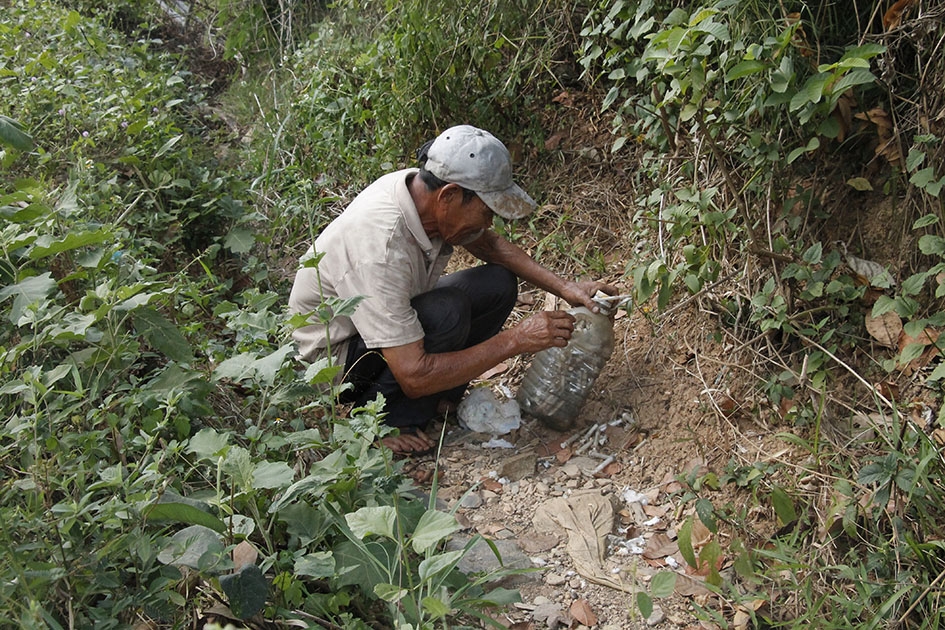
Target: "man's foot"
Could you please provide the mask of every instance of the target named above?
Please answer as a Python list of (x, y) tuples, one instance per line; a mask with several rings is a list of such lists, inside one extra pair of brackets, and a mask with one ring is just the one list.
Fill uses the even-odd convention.
[(395, 455), (410, 456), (416, 456), (428, 454), (434, 450), (437, 444), (419, 429), (400, 428), (400, 435), (392, 436), (388, 436), (381, 439), (381, 443), (392, 451)]

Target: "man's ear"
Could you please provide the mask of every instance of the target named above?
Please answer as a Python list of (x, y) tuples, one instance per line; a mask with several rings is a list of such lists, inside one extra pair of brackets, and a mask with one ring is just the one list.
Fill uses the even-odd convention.
[(438, 197), (443, 203), (448, 204), (455, 202), (458, 195), (461, 199), (462, 190), (459, 185), (452, 183), (447, 183), (438, 190)]

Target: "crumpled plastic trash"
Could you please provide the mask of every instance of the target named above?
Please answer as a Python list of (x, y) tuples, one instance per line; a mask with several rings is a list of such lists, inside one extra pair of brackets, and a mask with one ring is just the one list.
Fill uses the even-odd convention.
[(521, 412), (518, 404), (514, 398), (499, 401), (490, 387), (480, 387), (471, 390), (457, 408), (457, 415), (460, 425), (469, 430), (480, 433), (486, 433), (494, 436), (505, 435), (521, 426)]

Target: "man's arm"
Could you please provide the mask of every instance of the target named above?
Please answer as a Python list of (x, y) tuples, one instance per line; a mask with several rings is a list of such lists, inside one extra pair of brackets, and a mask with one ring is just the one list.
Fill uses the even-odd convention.
[(573, 306), (582, 305), (595, 312), (600, 308), (590, 299), (599, 291), (611, 295), (619, 293), (616, 288), (600, 281), (589, 281), (575, 282), (564, 279), (539, 264), (521, 249), (491, 230), (485, 230), (478, 240), (464, 246), (468, 251), (481, 260), (501, 265), (514, 273), (521, 279), (564, 299)]
[(504, 360), (522, 353), (535, 352), (554, 346), (562, 347), (566, 345), (573, 331), (574, 319), (570, 314), (561, 311), (540, 312), (524, 320), (513, 328), (505, 330), (475, 346), (459, 351), (443, 353), (426, 353), (422, 340), (409, 344), (383, 349), (383, 353), (394, 376), (407, 396), (413, 398), (429, 395), (450, 389), (469, 382)]

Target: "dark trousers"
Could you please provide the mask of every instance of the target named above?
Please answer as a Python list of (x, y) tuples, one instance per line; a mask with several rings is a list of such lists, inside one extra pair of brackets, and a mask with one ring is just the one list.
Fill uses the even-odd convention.
[[(498, 265), (486, 264), (441, 277), (433, 289), (412, 299), (411, 303), (424, 330), (424, 348), (427, 353), (443, 353), (469, 348), (497, 334), (502, 328), (513, 308), (517, 297), (517, 278), (512, 272)], [(425, 427), (437, 414), (437, 407), (441, 399), (459, 403), (469, 383), (421, 398), (408, 398), (392, 374), (380, 350), (367, 348), (358, 335), (350, 341), (345, 364), (345, 381), (355, 386), (341, 395), (340, 401), (360, 406), (374, 400), (379, 392), (385, 397), (386, 424), (397, 427)]]

